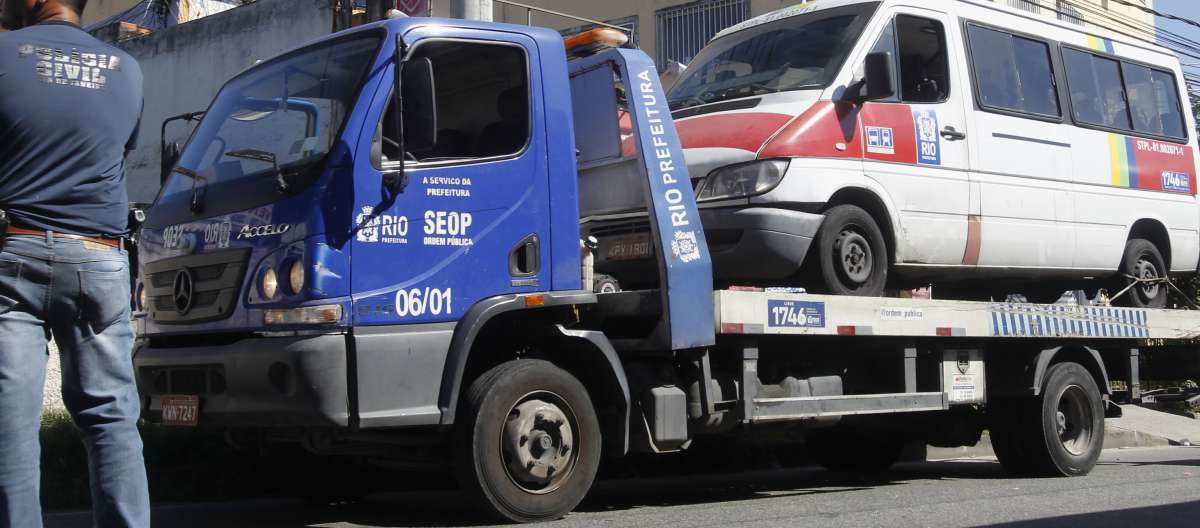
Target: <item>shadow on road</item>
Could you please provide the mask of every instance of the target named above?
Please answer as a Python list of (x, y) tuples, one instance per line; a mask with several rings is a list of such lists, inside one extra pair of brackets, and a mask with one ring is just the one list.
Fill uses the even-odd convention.
[(1125, 528), (1131, 526), (1175, 526), (1188, 525), (1187, 519), (1200, 519), (1200, 500), (1191, 502), (1107, 511), (1103, 511), (989, 525), (988, 528), (1049, 528), (1072, 527), (1102, 527)]
[[(864, 475), (829, 472), (815, 468), (768, 470), (739, 473), (717, 473), (618, 479), (599, 481), (577, 512), (613, 512), (643, 508), (756, 500), (763, 498), (845, 493), (890, 486), (902, 486), (913, 481), (1007, 478), (995, 462), (944, 461), (940, 462), (900, 464), (892, 471), (877, 475)], [(296, 499), (271, 499), (208, 504), (164, 505), (154, 508), (154, 525), (177, 528), (222, 527), (288, 528), (355, 525), (370, 527), (447, 526), (476, 526), (492, 524), (491, 520), (480, 515), (455, 489), (376, 494), (356, 503), (314, 507)], [(82, 528), (90, 526), (90, 515), (84, 513), (50, 514), (46, 521), (47, 528)]]

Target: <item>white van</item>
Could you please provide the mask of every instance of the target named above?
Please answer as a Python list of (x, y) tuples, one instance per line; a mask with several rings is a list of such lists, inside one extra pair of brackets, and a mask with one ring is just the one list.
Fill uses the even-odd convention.
[[(1200, 210), (1197, 206), (1195, 128), (1178, 59), (1168, 50), (1137, 39), (1107, 34), (980, 0), (818, 0), (758, 17), (720, 32), (694, 59), (668, 95), (698, 196), (718, 278), (721, 283), (792, 284), (837, 294), (881, 295), (886, 288), (976, 280), (976, 288), (1023, 280), (1030, 300), (1053, 300), (1074, 280), (1102, 283), (1115, 295), (1135, 278), (1154, 279), (1197, 270), (1200, 254)], [(591, 219), (592, 230), (601, 240), (597, 270), (619, 276), (643, 258), (636, 229), (618, 229), (630, 219), (613, 215)], [(1135, 306), (1164, 306), (1168, 287), (1154, 280), (1140, 282), (1124, 297)]]

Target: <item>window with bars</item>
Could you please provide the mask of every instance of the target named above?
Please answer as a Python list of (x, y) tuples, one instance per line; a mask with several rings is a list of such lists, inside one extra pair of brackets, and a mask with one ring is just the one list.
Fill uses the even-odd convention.
[(748, 19), (750, 14), (750, 0), (703, 0), (656, 10), (656, 60), (659, 67), (664, 69), (670, 60), (686, 64), (691, 61), (710, 39), (723, 29)]
[(1062, 0), (1057, 0), (1056, 3), (1057, 18), (1060, 20), (1079, 25), (1084, 25), (1084, 19), (1082, 14), (1077, 7), (1066, 1)]
[(1032, 13), (1036, 13), (1040, 14), (1041, 10), (1041, 6), (1037, 0), (992, 0), (1004, 5)]

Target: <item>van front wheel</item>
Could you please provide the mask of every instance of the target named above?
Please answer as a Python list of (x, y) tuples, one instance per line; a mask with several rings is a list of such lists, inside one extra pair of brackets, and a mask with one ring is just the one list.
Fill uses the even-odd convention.
[(818, 259), (814, 271), (819, 275), (820, 283), (818, 287), (822, 293), (859, 296), (882, 296), (886, 284), (888, 268), (887, 248), (882, 232), (873, 218), (862, 208), (852, 205), (838, 205), (828, 210), (814, 241), (815, 246), (812, 255)]

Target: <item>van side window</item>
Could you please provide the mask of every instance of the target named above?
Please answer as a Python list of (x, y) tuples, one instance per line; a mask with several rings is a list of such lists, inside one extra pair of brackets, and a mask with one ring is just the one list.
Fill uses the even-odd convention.
[(1183, 139), (1187, 137), (1175, 78), (1172, 73), (1071, 48), (1063, 47), (1063, 54), (1074, 111), (1078, 122), (1130, 132)]
[(943, 27), (939, 22), (918, 17), (901, 15), (888, 24), (872, 48), (871, 52), (889, 52), (893, 58), (893, 69), (900, 79), (892, 79), (898, 90), (898, 95), (883, 101), (914, 103), (931, 103), (944, 101), (949, 93), (949, 69)]
[(1123, 69), (1134, 131), (1163, 136), (1183, 137), (1182, 117), (1179, 110), (1178, 95), (1172, 74), (1153, 70), (1145, 66), (1123, 63)]
[(1061, 109), (1056, 89), (1049, 45), (1044, 42), (970, 24), (968, 30), (972, 61), (980, 104), (986, 108), (1056, 117), (1061, 117)]
[[(506, 45), (464, 42), (435, 42), (418, 45), (412, 58), (428, 57), (433, 65), (438, 132), (435, 146), (424, 151), (408, 151), (408, 161), (431, 162), (461, 160), (512, 155), (521, 151), (530, 139), (530, 122), (529, 93), (526, 55), (520, 47)], [(383, 138), (381, 148), (384, 161), (399, 162), (398, 142), (390, 136), (393, 109), (390, 102), (381, 127)]]
[(1119, 61), (1064, 47), (1063, 56), (1071, 95), (1072, 105), (1077, 120), (1088, 124), (1124, 130), (1131, 130), (1129, 111), (1124, 90)]

